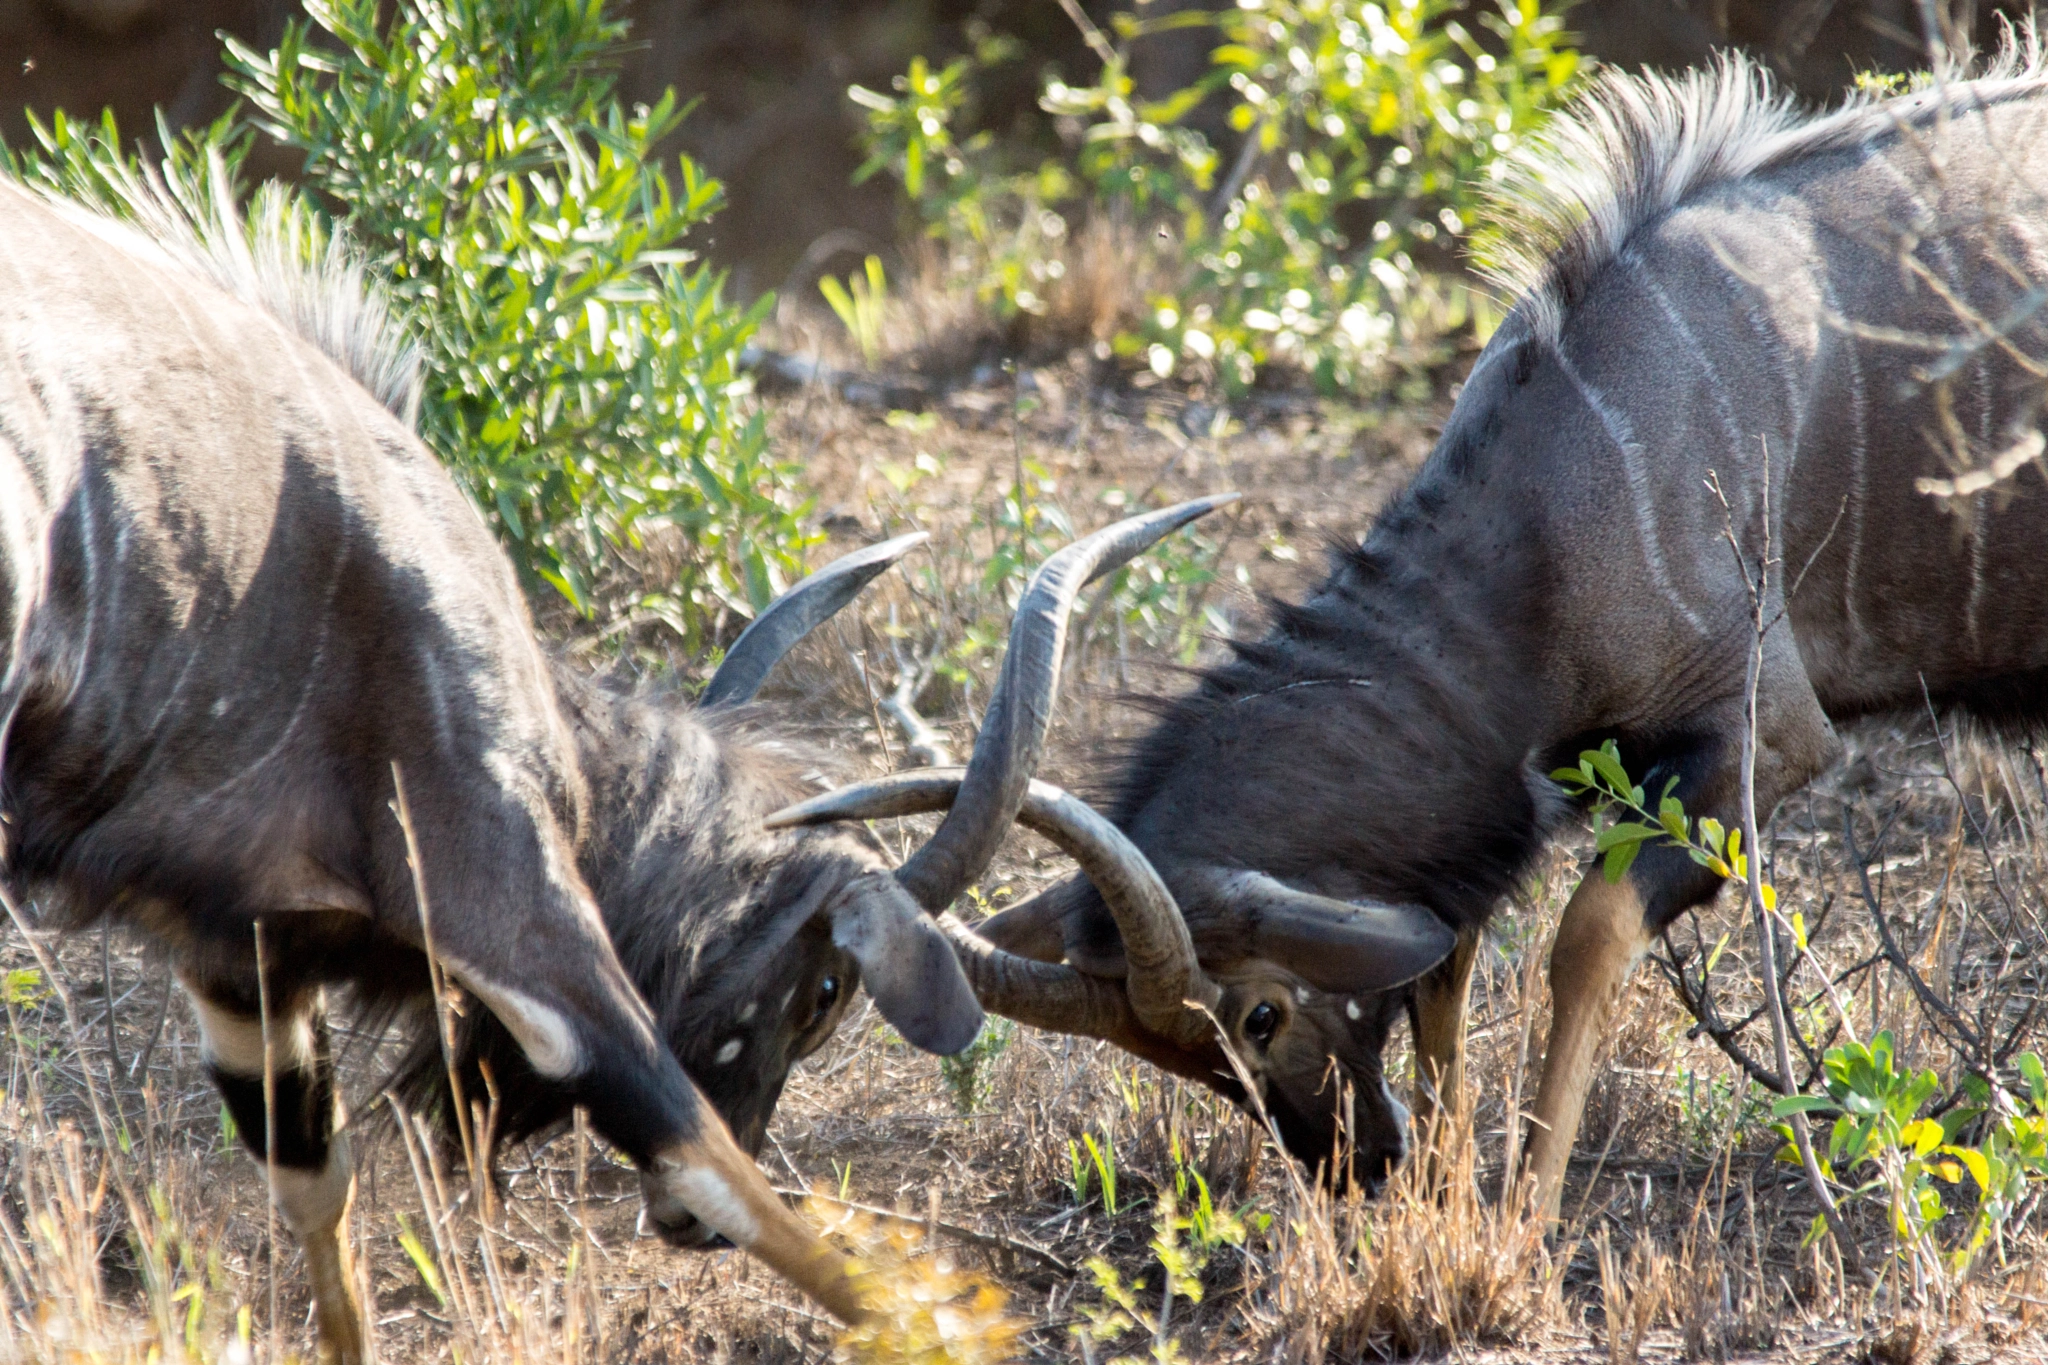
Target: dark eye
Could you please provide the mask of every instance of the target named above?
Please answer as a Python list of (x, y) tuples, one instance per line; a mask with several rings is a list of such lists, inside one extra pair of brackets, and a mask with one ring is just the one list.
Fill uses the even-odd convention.
[(839, 979), (834, 975), (826, 975), (819, 984), (814, 1012), (811, 1022), (813, 1026), (822, 1021), (830, 1012), (838, 1001), (841, 988)]
[(1273, 1004), (1261, 1002), (1246, 1015), (1243, 1025), (1243, 1032), (1250, 1041), (1263, 1046), (1271, 1041), (1281, 1022), (1280, 1012)]

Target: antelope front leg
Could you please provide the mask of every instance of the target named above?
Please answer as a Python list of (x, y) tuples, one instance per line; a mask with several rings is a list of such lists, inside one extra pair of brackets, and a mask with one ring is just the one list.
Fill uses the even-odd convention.
[(1643, 903), (1630, 880), (1610, 884), (1597, 864), (1581, 882), (1564, 911), (1553, 944), (1549, 967), (1553, 1016), (1534, 1113), (1525, 1171), (1536, 1179), (1536, 1208), (1547, 1221), (1559, 1216), (1563, 1179), (1593, 1076), (1595, 1058), (1613, 1016), (1620, 992), (1649, 942)]
[(188, 979), (181, 972), (181, 982), (197, 1007), (207, 1068), (253, 1157), (275, 1175), (270, 1195), (305, 1254), (319, 1331), (318, 1355), (324, 1365), (361, 1365), (369, 1359), (347, 1234), (347, 1217), (353, 1193), (352, 1164), (347, 1137), (338, 1131), (333, 1065), (316, 996), (282, 1002), (271, 1018), (270, 1059), (272, 1102), (266, 1107), (264, 1093), (265, 1051), (262, 1021), (241, 992)]
[(1461, 1101), (1464, 1078), (1466, 1017), (1471, 980), (1481, 936), (1477, 929), (1461, 932), (1450, 957), (1415, 983), (1415, 1014), (1416, 1086), (1413, 1107), (1418, 1138), (1427, 1134), (1438, 1112), (1453, 1110)]

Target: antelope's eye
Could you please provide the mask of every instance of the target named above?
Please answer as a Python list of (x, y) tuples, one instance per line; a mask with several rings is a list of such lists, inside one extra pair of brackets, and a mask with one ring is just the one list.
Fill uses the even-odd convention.
[(823, 1020), (835, 1006), (839, 998), (841, 988), (839, 979), (834, 975), (827, 975), (820, 982), (811, 1024), (815, 1025)]
[(1277, 1031), (1281, 1018), (1279, 1010), (1272, 1003), (1262, 1002), (1254, 1007), (1246, 1016), (1243, 1025), (1243, 1032), (1249, 1040), (1262, 1046), (1269, 1043)]

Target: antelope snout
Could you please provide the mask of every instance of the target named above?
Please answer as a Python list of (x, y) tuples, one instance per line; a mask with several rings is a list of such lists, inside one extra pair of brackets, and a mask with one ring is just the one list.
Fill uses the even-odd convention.
[(658, 1237), (671, 1247), (689, 1250), (723, 1250), (733, 1248), (734, 1244), (722, 1234), (715, 1231), (685, 1210), (666, 1218), (658, 1215), (650, 1206), (643, 1204), (638, 1221), (637, 1235)]

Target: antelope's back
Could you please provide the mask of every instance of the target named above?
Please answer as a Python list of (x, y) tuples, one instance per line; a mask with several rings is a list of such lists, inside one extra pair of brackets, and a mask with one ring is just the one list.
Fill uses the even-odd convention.
[[(1837, 715), (1917, 701), (1923, 676), (1931, 690), (1995, 714), (2013, 709), (1993, 695), (2048, 664), (2048, 466), (2040, 462), (2048, 319), (2048, 91), (2037, 82), (2032, 93), (1891, 131), (1821, 163), (1801, 188), (1801, 220), (1790, 235), (1823, 263), (1811, 291), (1763, 280), (1758, 291), (1810, 346), (1810, 377), (1784, 505), (1787, 573), (1812, 565), (1791, 604), (1808, 671), (1825, 705)], [(1938, 497), (1927, 489), (1985, 469), (1999, 476), (1976, 491)], [(2048, 697), (2027, 698), (2010, 697), (2039, 719)]]
[(269, 312), (239, 300), (125, 227), (0, 181), (0, 610), (10, 630), (0, 662), (0, 717), (10, 872), (79, 883), (86, 899), (111, 897), (136, 876), (209, 884), (222, 908), (368, 908), (326, 873), (368, 886), (365, 790), (389, 790), (388, 758), (413, 753), (426, 766), (480, 754), (496, 785), (540, 819), (581, 808), (568, 744), (516, 583), (479, 517), (407, 428), (335, 363)]
[[(1655, 173), (1682, 189), (1676, 208), (1638, 206), (1554, 307), (1553, 355), (1520, 408), (1499, 400), (1512, 422), (1502, 446), (1529, 452), (1498, 493), (1510, 510), (1539, 505), (1551, 519), (1561, 616), (1557, 672), (1599, 700), (1589, 713), (1625, 712), (1642, 697), (1685, 688), (1702, 656), (1720, 686), (1747, 621), (1743, 584), (1722, 537), (1729, 516), (1752, 554), (1767, 507), (1802, 663), (1825, 710), (1837, 717), (1919, 703), (1923, 676), (1932, 694), (1999, 712), (1991, 692), (2048, 667), (2048, 485), (2039, 459), (1978, 492), (1943, 500), (1922, 488), (2038, 446), (2048, 338), (2048, 69), (2030, 67), (2010, 80), (1950, 86), (1947, 114), (1929, 112), (1931, 94), (1798, 123), (1736, 69), (1698, 79), (1738, 113), (1717, 133), (1709, 111), (1681, 128), (1655, 130), (1663, 145), (1604, 173), (1610, 181)], [(1512, 390), (1502, 368), (1482, 362), (1446, 433), (1477, 431), (1487, 395)], [(1512, 355), (1528, 333), (1521, 317), (1489, 346), (1490, 355)], [(1759, 164), (1723, 178), (1696, 168), (1717, 158)], [(1687, 129), (1708, 149), (1687, 159)]]

